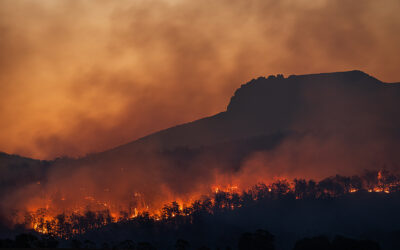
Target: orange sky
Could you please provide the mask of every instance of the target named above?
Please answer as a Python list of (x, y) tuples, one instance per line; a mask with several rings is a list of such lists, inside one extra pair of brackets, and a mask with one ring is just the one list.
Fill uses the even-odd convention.
[(1, 0), (0, 8), (0, 151), (50, 159), (62, 155), (77, 156), (114, 147), (163, 128), (189, 121), (224, 110), (235, 89), (248, 80), (259, 76), (279, 73), (294, 74), (338, 71), (359, 69), (388, 82), (399, 81), (400, 51), (400, 2), (396, 0), (335, 1), (321, 0), (219, 0), (190, 1), (178, 0), (98, 0), (94, 1), (44, 0)]

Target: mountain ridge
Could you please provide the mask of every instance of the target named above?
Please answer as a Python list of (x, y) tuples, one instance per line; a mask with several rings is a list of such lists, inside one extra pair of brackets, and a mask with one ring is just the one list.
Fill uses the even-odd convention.
[[(113, 149), (101, 153), (130, 150), (128, 148), (136, 144), (145, 147), (167, 149), (181, 146), (194, 147), (204, 146), (229, 141), (231, 135), (237, 133), (234, 140), (236, 140), (250, 136), (265, 135), (264, 129), (256, 128), (249, 128), (255, 133), (245, 134), (241, 134), (241, 130), (236, 127), (244, 127), (252, 122), (258, 123), (260, 121), (250, 114), (257, 105), (261, 105), (264, 108), (268, 106), (273, 106), (279, 103), (282, 105), (279, 110), (270, 109), (271, 116), (278, 117), (285, 123), (288, 123), (289, 114), (295, 112), (294, 107), (286, 104), (289, 103), (298, 103), (301, 93), (301, 88), (307, 85), (317, 88), (318, 85), (331, 84), (334, 88), (351, 87), (353, 90), (371, 93), (381, 88), (386, 88), (392, 86), (400, 90), (400, 86), (393, 83), (385, 83), (359, 70), (353, 70), (350, 71), (302, 75), (291, 75), (286, 78), (281, 75), (265, 77), (259, 77), (241, 85), (235, 92), (225, 110), (219, 113), (190, 122), (171, 127), (140, 138), (129, 143), (121, 145)], [(238, 115), (251, 118), (247, 125), (234, 117)], [(212, 130), (225, 131), (228, 135), (222, 135), (215, 132), (212, 136), (204, 135)], [(279, 121), (275, 126), (270, 125), (272, 130), (271, 134), (279, 132)], [(175, 141), (177, 134), (183, 132), (182, 139)], [(195, 133), (196, 128), (202, 127), (203, 133)], [(265, 96), (262, 97), (253, 98), (257, 94)], [(266, 101), (265, 95), (271, 102)], [(266, 124), (265, 120), (261, 123)], [(220, 121), (224, 121), (222, 125)]]
[[(4, 176), (0, 183), (0, 198), (9, 194), (10, 190), (20, 191), (26, 185), (50, 187), (50, 191), (63, 186), (68, 192), (72, 184), (81, 185), (82, 180), (97, 187), (97, 190), (136, 190), (146, 196), (155, 199), (164, 189), (175, 194), (183, 194), (194, 190), (199, 186), (204, 186), (215, 177), (215, 173), (222, 173), (226, 176), (248, 174), (247, 179), (256, 182), (258, 175), (273, 176), (284, 175), (288, 178), (319, 178), (338, 174), (347, 175), (356, 174), (363, 170), (386, 166), (399, 169), (400, 156), (397, 150), (400, 146), (400, 85), (384, 83), (360, 71), (345, 72), (284, 77), (280, 75), (254, 79), (237, 90), (231, 99), (226, 110), (217, 114), (157, 132), (112, 149), (77, 159), (59, 159), (49, 162), (33, 161), (29, 164), (16, 165), (11, 161), (0, 168), (0, 176)], [(4, 157), (0, 157), (0, 167)]]
[[(164, 129), (119, 146), (100, 152), (91, 154), (79, 159), (95, 158), (101, 155), (109, 155), (115, 153), (121, 153), (128, 154), (132, 150), (169, 150), (175, 147), (186, 147), (193, 148), (244, 139), (250, 137), (269, 135), (291, 130), (286, 127), (278, 127), (284, 124), (288, 124), (293, 113), (297, 112), (296, 106), (300, 102), (301, 88), (307, 85), (313, 88), (324, 85), (331, 85), (335, 88), (347, 87), (356, 88), (356, 91), (373, 92), (379, 89), (395, 89), (396, 95), (400, 96), (400, 83), (385, 83), (366, 73), (359, 70), (298, 75), (292, 75), (285, 77), (281, 74), (253, 79), (242, 85), (235, 91), (228, 104), (226, 110), (213, 115)], [(275, 107), (264, 112), (268, 114), (275, 119), (279, 117), (280, 121), (273, 124), (262, 119), (258, 119), (257, 115), (251, 114), (255, 108)], [(243, 133), (242, 128), (247, 128), (247, 133)], [(264, 126), (271, 130), (266, 132)], [(214, 131), (222, 131), (221, 135)], [(241, 119), (248, 119), (246, 123)], [(199, 133), (195, 130), (203, 130)], [(253, 124), (261, 124), (259, 126)]]

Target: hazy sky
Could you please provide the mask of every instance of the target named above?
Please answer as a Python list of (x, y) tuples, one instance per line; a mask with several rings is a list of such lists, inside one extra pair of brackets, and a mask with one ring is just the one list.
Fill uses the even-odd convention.
[(360, 69), (386, 82), (400, 81), (400, 0), (331, 1), (327, 0), (205, 0), (199, 1), (167, 0), (86, 0), (0, 0), (0, 151), (39, 158), (51, 158), (62, 155), (77, 156), (114, 147), (163, 128), (223, 111), (235, 89), (250, 79), (271, 74), (299, 74)]

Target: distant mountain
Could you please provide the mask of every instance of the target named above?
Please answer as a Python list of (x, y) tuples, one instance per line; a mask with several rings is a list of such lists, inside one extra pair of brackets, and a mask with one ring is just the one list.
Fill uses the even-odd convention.
[[(32, 180), (47, 178), (43, 171), (56, 169), (52, 175), (54, 182), (58, 182), (57, 178), (69, 176), (74, 168), (85, 168), (85, 174), (96, 180), (110, 179), (110, 173), (115, 169), (132, 169), (130, 180), (139, 186), (146, 186), (150, 180), (169, 183), (174, 188), (178, 189), (183, 187), (175, 187), (178, 180), (186, 180), (204, 175), (205, 169), (229, 169), (237, 172), (244, 162), (257, 152), (275, 152), (268, 159), (270, 167), (294, 164), (301, 169), (306, 167), (324, 169), (340, 166), (342, 170), (358, 165), (362, 168), (372, 165), (379, 168), (383, 164), (398, 164), (400, 158), (398, 151), (400, 144), (400, 83), (384, 83), (361, 71), (344, 72), (304, 75), (292, 75), (286, 78), (282, 75), (256, 78), (243, 85), (234, 93), (226, 110), (215, 115), (166, 129), (101, 153), (92, 154), (80, 159), (64, 159), (46, 163), (13, 156), (0, 155), (0, 166), (3, 176), (2, 184), (12, 183), (19, 172), (32, 177), (26, 178)], [(114, 185), (111, 180), (100, 185), (108, 187)], [(34, 169), (42, 169), (36, 175)], [(195, 169), (194, 174), (187, 169)], [(333, 171), (323, 174), (332, 174)], [(29, 166), (29, 171), (24, 170)]]
[(400, 84), (394, 84), (384, 83), (361, 71), (344, 72), (304, 75), (292, 75), (285, 79), (282, 75), (256, 78), (237, 89), (226, 110), (218, 114), (188, 123), (169, 128), (147, 136), (135, 141), (96, 155), (96, 157), (120, 153), (129, 154), (139, 148), (166, 149), (170, 150), (177, 147), (186, 147), (193, 148), (260, 136), (268, 136), (291, 132), (301, 133), (315, 131), (320, 131), (342, 133), (352, 133), (359, 128), (367, 127), (370, 131), (388, 130), (398, 137), (400, 126)]
[(23, 157), (16, 155), (11, 155), (1, 152), (0, 153), (0, 195), (7, 192), (8, 188), (18, 187), (28, 183), (40, 181), (44, 177), (47, 170), (51, 163), (47, 161), (42, 161)]

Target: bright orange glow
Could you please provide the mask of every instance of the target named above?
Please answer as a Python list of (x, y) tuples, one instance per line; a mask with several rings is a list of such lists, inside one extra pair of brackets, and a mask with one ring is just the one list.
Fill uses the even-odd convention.
[[(196, 194), (190, 195), (185, 198), (181, 197), (177, 197), (168, 201), (164, 201), (164, 205), (156, 206), (148, 204), (143, 198), (141, 193), (135, 192), (130, 197), (133, 199), (127, 203), (130, 205), (124, 207), (124, 202), (116, 203), (116, 201), (106, 201), (91, 195), (85, 196), (73, 206), (66, 208), (57, 207), (57, 200), (53, 199), (48, 199), (38, 200), (36, 204), (29, 205), (27, 211), (29, 220), (28, 226), (38, 232), (45, 234), (54, 234), (57, 230), (57, 225), (63, 221), (67, 221), (71, 224), (81, 216), (88, 216), (89, 211), (95, 212), (92, 216), (101, 222), (92, 226), (94, 227), (100, 227), (110, 223), (129, 220), (133, 220), (141, 216), (148, 216), (156, 221), (167, 220), (172, 218), (190, 216), (193, 208), (202, 195)], [(220, 198), (228, 197), (232, 202), (241, 197), (246, 193), (252, 194), (257, 190), (266, 190), (267, 195), (281, 195), (296, 194), (302, 190), (297, 184), (288, 182), (286, 179), (276, 179), (273, 183), (267, 184), (260, 183), (250, 189), (242, 188), (237, 183), (232, 183), (221, 185), (213, 185), (208, 194), (210, 205), (215, 206), (220, 202)], [(376, 177), (377, 183), (366, 190), (370, 193), (382, 193), (389, 194), (392, 188), (399, 188), (400, 182), (385, 182), (385, 178), (383, 173), (379, 171)], [(222, 203), (219, 208), (233, 210), (241, 207), (240, 203)], [(332, 197), (339, 195), (333, 190), (326, 189), (320, 195), (328, 195)], [(358, 188), (354, 187), (350, 187), (346, 192), (352, 195), (362, 191)], [(77, 227), (72, 230), (72, 234), (83, 233), (85, 229)], [(59, 201), (69, 202), (64, 196), (60, 196)], [(296, 195), (293, 197), (298, 200), (304, 197)], [(107, 187), (103, 192), (110, 192)], [(252, 199), (257, 200), (257, 196), (252, 196)], [(69, 235), (60, 235), (67, 238)]]

